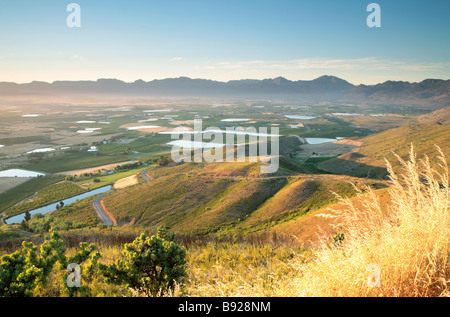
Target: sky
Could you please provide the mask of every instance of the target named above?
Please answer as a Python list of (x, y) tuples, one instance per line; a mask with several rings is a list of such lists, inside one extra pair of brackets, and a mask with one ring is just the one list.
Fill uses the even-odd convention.
[[(390, 80), (417, 82), (429, 78), (450, 79), (450, 0), (310, 0), (74, 0), (1, 0), (0, 5), (0, 81), (24, 83), (34, 81), (81, 80), (95, 80), (99, 78), (115, 78), (128, 82), (178, 77), (182, 76), (223, 81), (243, 79), (261, 79), (281, 76), (291, 80), (310, 80), (325, 75), (337, 76), (355, 84), (375, 84)], [(381, 27), (370, 28), (367, 24), (367, 6), (373, 2), (379, 4), (381, 11)], [(70, 3), (77, 3), (81, 9), (81, 26), (69, 28), (66, 18), (72, 13), (65, 10)]]

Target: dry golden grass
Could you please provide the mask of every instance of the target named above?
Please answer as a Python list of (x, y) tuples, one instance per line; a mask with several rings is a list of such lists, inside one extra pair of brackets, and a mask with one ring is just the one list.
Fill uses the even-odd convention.
[[(330, 236), (337, 234), (340, 229), (332, 225), (334, 218), (326, 216), (338, 210), (343, 210), (347, 207), (348, 201), (340, 201), (336, 203), (320, 209), (316, 211), (312, 211), (303, 216), (299, 217), (276, 226), (271, 231), (281, 234), (293, 236), (305, 246), (308, 247), (314, 247), (321, 244), (321, 236), (325, 235)], [(380, 189), (375, 191), (378, 201), (383, 208), (389, 204), (389, 194), (387, 189)], [(349, 198), (349, 199), (354, 206), (362, 206), (368, 193), (363, 194)]]
[[(289, 296), (406, 296), (449, 296), (450, 269), (448, 259), (449, 255), (450, 221), (449, 215), (450, 199), (448, 168), (443, 154), (439, 148), (440, 171), (433, 170), (427, 157), (418, 162), (415, 156), (412, 148), (407, 163), (397, 156), (405, 172), (401, 175), (395, 174), (387, 161), (387, 165), (390, 173), (390, 192), (391, 201), (387, 211), (382, 209), (375, 193), (369, 189), (368, 194), (361, 207), (357, 208), (347, 199), (347, 209), (337, 211), (332, 215), (337, 221), (334, 225), (342, 229), (346, 239), (340, 244), (324, 240), (321, 248), (315, 252), (315, 260), (303, 267), (302, 272), (282, 294)], [(379, 269), (379, 285), (373, 286), (376, 281), (377, 269)]]
[[(389, 204), (382, 203), (376, 192), (369, 188), (365, 192), (361, 192), (361, 198), (356, 205), (355, 200), (343, 199), (346, 206), (324, 214), (333, 220), (334, 229), (344, 234), (345, 238), (341, 242), (331, 238), (329, 234), (324, 236), (319, 246), (309, 252), (302, 252), (290, 259), (285, 257), (282, 261), (268, 256), (264, 266), (257, 265), (253, 268), (247, 262), (247, 268), (218, 265), (209, 268), (208, 273), (212, 280), (203, 279), (191, 281), (185, 291), (189, 296), (246, 296), (323, 297), (429, 297), (450, 296), (450, 267), (449, 263), (450, 221), (449, 213), (450, 197), (448, 170), (443, 154), (439, 149), (440, 171), (433, 170), (427, 157), (417, 162), (412, 149), (407, 163), (398, 157), (405, 172), (399, 175), (394, 173), (389, 163), (387, 163), (390, 174)], [(196, 276), (202, 275), (191, 271)]]
[[(205, 245), (187, 244), (187, 280), (166, 296), (189, 296), (244, 297), (273, 296), (296, 297), (304, 296), (325, 297), (359, 297), (364, 296), (409, 297), (417, 296), (426, 297), (450, 296), (450, 266), (449, 262), (450, 248), (450, 193), (448, 168), (443, 153), (439, 150), (439, 167), (433, 168), (427, 157), (420, 161), (416, 159), (413, 148), (406, 162), (397, 156), (403, 168), (403, 173), (395, 173), (387, 161), (387, 165), (390, 173), (389, 200), (370, 188), (360, 193), (359, 199), (342, 199), (344, 206), (322, 214), (333, 224), (333, 230), (345, 236), (341, 242), (330, 238), (330, 234), (324, 235), (319, 246), (306, 250), (296, 245), (279, 243), (275, 240), (266, 244), (220, 243), (209, 243)], [(122, 288), (105, 286), (100, 277), (92, 286), (92, 296), (136, 296), (140, 294), (125, 294)], [(103, 255), (101, 263), (110, 263), (119, 256), (119, 248), (100, 244), (100, 251)]]
[(134, 161), (127, 161), (123, 162), (117, 163), (103, 165), (95, 167), (83, 169), (74, 170), (62, 172), (61, 172), (57, 174), (64, 175), (80, 175), (86, 173), (96, 173), (100, 170), (111, 170), (115, 168), (117, 166), (132, 163), (134, 163)]
[(114, 189), (119, 189), (128, 187), (134, 185), (138, 183), (137, 175), (133, 175), (122, 179), (117, 180), (114, 184)]

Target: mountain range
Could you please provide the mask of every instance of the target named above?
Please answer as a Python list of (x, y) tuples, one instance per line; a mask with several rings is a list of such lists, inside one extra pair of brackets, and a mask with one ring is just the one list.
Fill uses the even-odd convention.
[(248, 79), (236, 80), (225, 82), (203, 79), (193, 79), (186, 77), (171, 78), (149, 81), (137, 80), (133, 82), (126, 82), (115, 79), (99, 79), (95, 81), (56, 81), (52, 83), (36, 81), (23, 84), (7, 82), (0, 82), (0, 95), (69, 94), (112, 94), (146, 96), (187, 96), (198, 97), (203, 96), (259, 98), (300, 98), (310, 100), (337, 100), (351, 102), (372, 102), (381, 103), (431, 105), (441, 107), (450, 105), (450, 80), (434, 79), (427, 79), (421, 82), (388, 81), (374, 85), (354, 85), (343, 79), (333, 76), (322, 76), (313, 80), (306, 80), (292, 81), (282, 77), (259, 80)]

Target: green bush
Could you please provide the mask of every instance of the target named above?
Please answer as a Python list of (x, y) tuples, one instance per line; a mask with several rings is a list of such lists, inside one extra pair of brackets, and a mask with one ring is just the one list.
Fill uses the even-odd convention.
[(61, 288), (57, 291), (64, 295), (72, 296), (77, 294), (86, 295), (91, 294), (88, 285), (97, 271), (98, 266), (97, 261), (101, 256), (99, 252), (93, 252), (97, 249), (93, 244), (89, 245), (84, 242), (79, 244), (79, 252), (69, 258), (65, 255), (66, 251), (63, 240), (58, 232), (52, 230), (41, 245), (38, 253), (38, 247), (31, 242), (22, 242), (22, 249), (8, 255), (4, 255), (0, 260), (0, 296), (5, 297), (13, 297), (38, 296), (49, 292), (48, 287), (49, 276), (56, 267), (60, 272), (66, 270), (68, 264), (73, 263), (83, 266), (83, 279), (86, 283), (82, 287), (71, 288), (66, 284), (68, 274), (66, 273), (60, 283), (66, 286)]
[(161, 157), (155, 162), (159, 165), (157, 166), (167, 166), (172, 163), (173, 163), (171, 159), (167, 157), (163, 156), (159, 156)]
[(168, 235), (165, 229), (159, 228), (156, 236), (149, 237), (143, 233), (130, 244), (126, 244), (122, 253), (122, 259), (119, 259), (110, 266), (100, 265), (100, 269), (106, 278), (106, 283), (119, 285), (124, 284), (128, 287), (149, 296), (156, 296), (169, 290), (173, 290), (175, 283), (180, 282), (182, 278), (186, 276), (185, 265), (186, 250), (173, 241), (175, 235)]

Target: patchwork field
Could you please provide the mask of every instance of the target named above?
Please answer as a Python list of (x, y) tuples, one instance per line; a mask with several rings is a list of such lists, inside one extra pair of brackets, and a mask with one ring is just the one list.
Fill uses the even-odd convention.
[(17, 177), (13, 178), (0, 178), (0, 194), (6, 192), (11, 189), (29, 180), (31, 180), (27, 177)]
[[(0, 121), (0, 169), (19, 168), (45, 173), (47, 177), (35, 179), (0, 180), (0, 210), (5, 217), (51, 201), (59, 201), (77, 191), (57, 190), (51, 198), (47, 193), (64, 179), (83, 192), (113, 184), (112, 192), (100, 202), (117, 220), (118, 224), (132, 223), (136, 227), (155, 228), (164, 224), (179, 232), (192, 233), (253, 233), (281, 229), (336, 201), (331, 192), (353, 195), (350, 183), (383, 184), (380, 178), (386, 175), (383, 159), (390, 156), (390, 151), (395, 150), (403, 156), (409, 148), (409, 143), (414, 141), (419, 154), (430, 152), (432, 143), (440, 144), (448, 154), (449, 134), (446, 118), (448, 111), (442, 110), (436, 113), (423, 115), (424, 110), (411, 108), (404, 113), (386, 105), (372, 105), (317, 103), (263, 100), (248, 101), (217, 99), (212, 100), (127, 98), (106, 101), (100, 97), (87, 100), (66, 99), (59, 97), (55, 100), (41, 101), (38, 105), (26, 99), (4, 100), (0, 106), (6, 115)], [(179, 137), (170, 133), (174, 129), (194, 130), (194, 119), (202, 119), (202, 129), (211, 128), (224, 131), (228, 128), (254, 128), (256, 133), (272, 133), (276, 127), (280, 136), (280, 154), (278, 172), (267, 175), (261, 174), (262, 157), (253, 157), (259, 162), (233, 163), (186, 163), (174, 166), (170, 161), (172, 147), (167, 144)], [(52, 213), (51, 217), (82, 225), (100, 223), (92, 206), (93, 196)], [(225, 139), (206, 139), (203, 141), (223, 143)], [(251, 140), (246, 138), (245, 152), (249, 151)], [(337, 174), (364, 178), (337, 178)], [(148, 177), (140, 175), (145, 169)]]
[[(0, 178), (0, 255), (20, 249), (23, 240), (42, 242), (51, 229), (61, 232), (70, 254), (76, 254), (79, 242), (91, 242), (100, 246), (101, 263), (113, 263), (120, 255), (120, 249), (142, 233), (153, 234), (164, 226), (188, 252), (189, 280), (178, 293), (190, 295), (299, 295), (287, 282), (301, 283), (300, 277), (323, 264), (327, 268), (317, 274), (345, 270), (366, 273), (366, 262), (384, 254), (377, 233), (380, 229), (379, 216), (406, 216), (392, 202), (408, 195), (393, 196), (383, 159), (388, 158), (396, 171), (402, 170), (392, 151), (407, 159), (412, 142), (418, 156), (429, 155), (433, 166), (437, 167), (435, 143), (449, 159), (450, 151), (449, 107), (430, 113), (421, 108), (403, 109), (385, 105), (313, 103), (276, 100), (156, 100), (128, 99), (108, 100), (95, 98), (88, 101), (49, 100), (45, 103), (15, 102), (0, 106), (6, 116), (0, 119), (0, 171), (23, 169), (43, 175), (30, 178)], [(194, 120), (202, 118), (202, 129), (252, 128), (255, 135), (278, 133), (279, 156), (274, 156), (261, 150), (270, 140), (232, 137), (242, 147), (230, 149), (204, 147), (202, 153), (226, 156), (244, 150), (246, 162), (194, 162), (195, 151), (187, 150), (192, 162), (173, 162), (170, 143), (178, 138), (173, 129), (194, 130)], [(411, 254), (419, 259), (416, 266), (429, 256), (417, 252), (429, 241), (417, 239), (429, 223), (412, 228), (421, 233), (407, 239), (402, 232), (389, 267), (398, 268), (398, 252), (406, 250), (413, 240), (415, 248)], [(374, 239), (370, 249), (363, 240), (356, 254), (351, 248), (337, 263), (333, 258), (340, 255), (345, 241), (352, 241), (352, 231), (358, 233), (361, 226), (363, 237), (373, 233)], [(90, 286), (94, 294), (124, 296), (124, 288), (106, 287), (101, 273)], [(440, 220), (430, 230), (442, 240), (448, 227)], [(279, 165), (275, 172), (266, 174), (260, 169), (276, 157)], [(202, 141), (224, 143), (226, 139), (220, 134)], [(400, 202), (416, 210), (415, 201), (426, 195)], [(319, 278), (306, 290), (315, 291), (325, 279)], [(371, 248), (375, 250), (364, 259), (346, 256), (366, 254)], [(258, 145), (257, 153), (249, 153), (254, 144)], [(348, 220), (334, 217), (347, 213)], [(322, 262), (315, 261), (320, 254), (325, 254)], [(328, 294), (331, 288), (324, 287), (323, 294)], [(441, 228), (442, 234), (435, 234), (435, 228)], [(425, 207), (434, 198), (422, 202)], [(424, 207), (423, 213), (435, 209)], [(336, 285), (343, 282), (338, 275)]]

